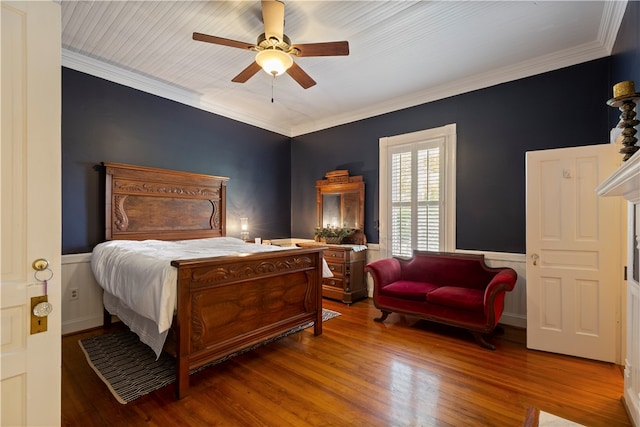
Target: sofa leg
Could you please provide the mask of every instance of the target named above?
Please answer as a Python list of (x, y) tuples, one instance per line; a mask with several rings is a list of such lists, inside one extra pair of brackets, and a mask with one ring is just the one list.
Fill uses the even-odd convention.
[(382, 315), (380, 317), (374, 318), (374, 321), (379, 322), (383, 322), (388, 316), (391, 312), (389, 311), (381, 310)]
[(482, 347), (490, 350), (495, 351), (496, 347), (490, 343), (486, 341), (484, 334), (474, 331), (470, 331), (473, 335), (476, 342)]

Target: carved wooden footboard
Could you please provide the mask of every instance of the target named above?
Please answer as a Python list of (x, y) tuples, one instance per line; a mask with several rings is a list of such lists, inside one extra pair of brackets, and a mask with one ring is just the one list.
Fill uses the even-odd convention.
[[(286, 250), (191, 260), (172, 261), (172, 265), (178, 269), (178, 283), (177, 312), (165, 348), (177, 358), (177, 377), (176, 388), (178, 399), (188, 394), (190, 371), (314, 320), (314, 335), (322, 334), (322, 248), (299, 248)], [(178, 240), (226, 236), (226, 182), (229, 178), (153, 168), (111, 163), (105, 163), (106, 175), (106, 240), (124, 239), (133, 240), (153, 239), (164, 240)]]
[(179, 399), (187, 395), (189, 384), (189, 371), (310, 322), (314, 321), (314, 335), (322, 334), (322, 306), (321, 293), (322, 271), (322, 250), (296, 249), (250, 255), (245, 257), (229, 256), (203, 260), (175, 261), (171, 264), (178, 268), (178, 310), (175, 333), (176, 346), (174, 350), (178, 364), (176, 391)]

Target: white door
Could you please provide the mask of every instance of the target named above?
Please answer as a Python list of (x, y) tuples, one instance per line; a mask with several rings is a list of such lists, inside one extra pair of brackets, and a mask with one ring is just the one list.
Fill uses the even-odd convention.
[(610, 362), (619, 362), (619, 301), (622, 281), (621, 202), (616, 198), (599, 198), (595, 188), (620, 165), (622, 156), (618, 152), (618, 147), (611, 144), (531, 152), (527, 153), (526, 235), (527, 257), (526, 279), (527, 295), (527, 348)]
[[(60, 268), (61, 236), (61, 88), (60, 5), (54, 2), (16, 2), (2, 1), (0, 9), (1, 27), (1, 87), (0, 216), (1, 220), (0, 283), (0, 392), (1, 396), (0, 425), (5, 426), (59, 425), (61, 421), (61, 316)], [(42, 280), (48, 279), (48, 300), (54, 309), (46, 319), (47, 331), (31, 335), (31, 298), (45, 294)], [(40, 257), (49, 261), (49, 268), (35, 275), (31, 264)]]

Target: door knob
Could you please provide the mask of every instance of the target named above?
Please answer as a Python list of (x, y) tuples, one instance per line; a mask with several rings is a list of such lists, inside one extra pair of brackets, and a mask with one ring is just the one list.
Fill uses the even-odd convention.
[(33, 315), (37, 317), (45, 317), (49, 315), (52, 311), (53, 309), (52, 305), (48, 302), (47, 301), (44, 301), (37, 303), (33, 309)]
[(33, 261), (32, 266), (33, 269), (37, 271), (43, 271), (49, 267), (49, 264), (47, 260), (43, 258), (41, 258)]

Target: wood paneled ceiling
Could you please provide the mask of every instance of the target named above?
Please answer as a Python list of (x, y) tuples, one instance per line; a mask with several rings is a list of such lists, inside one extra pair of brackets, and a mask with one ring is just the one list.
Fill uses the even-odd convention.
[(252, 43), (263, 30), (260, 1), (76, 1), (62, 0), (63, 65), (288, 136), (295, 136), (524, 77), (610, 55), (627, 1), (287, 1), (285, 11), (285, 33), (296, 43), (348, 40), (350, 45), (350, 56), (296, 58), (297, 62), (318, 84), (305, 91), (288, 74), (274, 78), (261, 71), (243, 85), (230, 80), (254, 60), (254, 52), (194, 41), (191, 33), (199, 32)]

